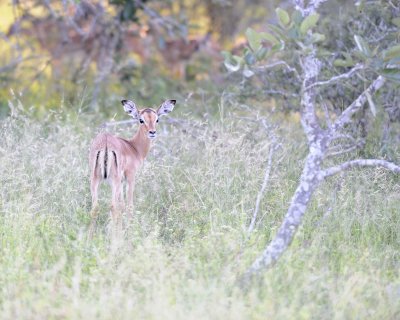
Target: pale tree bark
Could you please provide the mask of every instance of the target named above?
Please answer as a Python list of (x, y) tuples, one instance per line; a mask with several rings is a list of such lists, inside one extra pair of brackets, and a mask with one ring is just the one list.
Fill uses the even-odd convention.
[[(325, 81), (317, 81), (318, 76), (322, 65), (316, 56), (315, 46), (311, 45), (307, 48), (309, 53), (300, 60), (302, 71), (299, 76), (302, 80), (301, 105), (301, 123), (308, 142), (309, 153), (306, 158), (304, 167), (301, 174), (299, 184), (291, 200), (288, 210), (276, 235), (241, 278), (242, 283), (247, 284), (252, 277), (275, 263), (290, 245), (297, 230), (300, 225), (313, 194), (321, 182), (328, 177), (354, 167), (382, 167), (400, 174), (400, 166), (385, 160), (371, 159), (360, 159), (349, 161), (327, 169), (322, 168), (324, 159), (330, 154), (330, 143), (339, 137), (344, 136), (340, 131), (346, 124), (351, 124), (353, 115), (361, 109), (367, 101), (368, 96), (372, 96), (385, 84), (385, 78), (378, 76), (363, 93), (340, 114), (333, 124), (328, 123), (328, 129), (322, 129), (316, 114), (316, 105), (315, 100), (317, 87), (332, 84), (350, 77), (363, 68), (363, 65), (357, 65), (348, 72)], [(314, 13), (319, 6), (327, 0), (310, 0), (306, 6), (303, 0), (293, 0), (296, 9), (300, 11), (304, 17)]]

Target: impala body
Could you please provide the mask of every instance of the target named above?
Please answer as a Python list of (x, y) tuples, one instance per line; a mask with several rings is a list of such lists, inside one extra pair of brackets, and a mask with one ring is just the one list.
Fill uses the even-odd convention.
[(101, 181), (106, 180), (111, 184), (112, 194), (112, 210), (113, 219), (118, 220), (120, 213), (120, 207), (124, 200), (122, 183), (125, 179), (128, 185), (127, 196), (128, 209), (132, 211), (133, 205), (133, 197), (135, 178), (136, 173), (142, 164), (147, 155), (151, 145), (151, 140), (156, 137), (156, 126), (160, 116), (167, 114), (173, 110), (176, 100), (165, 100), (157, 110), (150, 108), (146, 108), (141, 110), (137, 109), (135, 103), (129, 100), (122, 100), (121, 102), (125, 111), (134, 119), (140, 122), (138, 130), (131, 140), (125, 139), (106, 133), (101, 133), (96, 136), (92, 142), (90, 149), (89, 159), (90, 171), (90, 186), (92, 198), (92, 225), (97, 216), (98, 192), (98, 188)]

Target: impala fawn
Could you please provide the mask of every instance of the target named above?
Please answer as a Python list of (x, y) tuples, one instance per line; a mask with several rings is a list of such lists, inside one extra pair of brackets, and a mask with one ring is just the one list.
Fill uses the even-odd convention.
[(133, 197), (135, 178), (136, 173), (142, 164), (148, 153), (151, 145), (151, 140), (156, 137), (156, 126), (159, 121), (160, 116), (167, 114), (173, 110), (176, 100), (167, 100), (162, 103), (160, 107), (156, 110), (149, 108), (138, 110), (134, 102), (127, 100), (121, 101), (125, 111), (135, 120), (139, 121), (139, 128), (131, 140), (121, 138), (107, 133), (101, 133), (96, 136), (91, 144), (89, 157), (90, 173), (90, 186), (92, 198), (92, 220), (90, 229), (92, 234), (98, 212), (97, 208), (98, 202), (98, 188), (101, 181), (106, 180), (111, 184), (112, 194), (112, 205), (111, 209), (113, 222), (117, 224), (120, 220), (121, 210), (121, 205), (124, 201), (123, 188), (122, 183), (125, 178), (128, 188), (127, 193), (128, 215), (133, 209)]

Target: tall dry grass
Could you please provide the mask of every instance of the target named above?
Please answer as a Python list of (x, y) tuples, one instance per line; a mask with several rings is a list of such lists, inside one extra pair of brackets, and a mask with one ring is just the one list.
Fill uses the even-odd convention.
[[(87, 157), (89, 143), (96, 130), (94, 123), (101, 123), (87, 115), (73, 115), (62, 112), (50, 113), (47, 119), (36, 120), (24, 110), (15, 113), (0, 122), (0, 289), (0, 314), (2, 319), (34, 319), (55, 318), (78, 319), (325, 319), (394, 319), (400, 317), (400, 279), (399, 275), (400, 251), (400, 178), (380, 169), (354, 170), (345, 175), (331, 179), (318, 190), (307, 212), (306, 220), (297, 234), (294, 242), (284, 257), (246, 292), (237, 287), (236, 279), (260, 252), (279, 226), (297, 182), (306, 150), (303, 137), (296, 124), (281, 124), (282, 147), (275, 155), (268, 189), (262, 201), (256, 231), (247, 240), (246, 229), (263, 177), (270, 142), (262, 125), (226, 115), (214, 121), (201, 121), (177, 115), (187, 121), (183, 126), (160, 122), (160, 135), (137, 179), (134, 219), (126, 222), (122, 243), (116, 251), (111, 249), (109, 233), (109, 185), (101, 186), (101, 213), (94, 239), (87, 241), (90, 205)], [(126, 136), (134, 132), (135, 128), (126, 127), (117, 129)], [(397, 153), (399, 148), (393, 144), (392, 149)]]

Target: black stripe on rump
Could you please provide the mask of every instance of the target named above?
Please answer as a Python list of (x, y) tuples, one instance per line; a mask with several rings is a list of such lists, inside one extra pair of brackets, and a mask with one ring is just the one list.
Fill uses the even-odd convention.
[(107, 146), (105, 150), (104, 161), (104, 179), (107, 179), (107, 169), (108, 159), (108, 155)]
[(99, 158), (100, 154), (101, 151), (98, 151), (96, 157), (95, 165), (94, 169), (94, 173), (97, 171), (98, 163)]
[(118, 170), (117, 157), (115, 151), (112, 151), (112, 152), (114, 156), (114, 159), (117, 172)]

